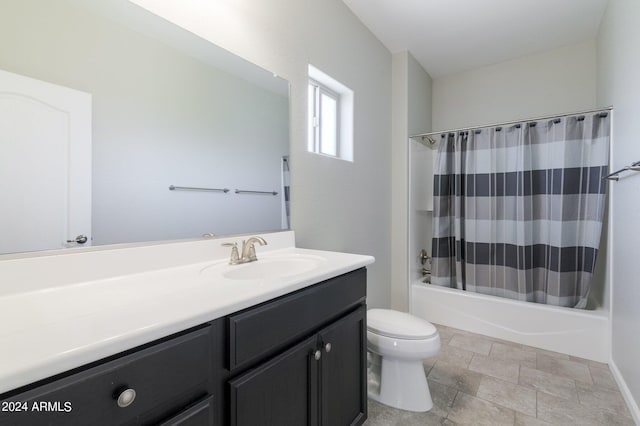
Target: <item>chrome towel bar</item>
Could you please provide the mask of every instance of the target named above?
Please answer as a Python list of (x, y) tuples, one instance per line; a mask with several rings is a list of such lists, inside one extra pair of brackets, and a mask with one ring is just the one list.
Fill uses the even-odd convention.
[[(196, 187), (180, 186), (170, 185), (169, 190), (173, 191), (180, 190), (195, 191), (199, 191), (220, 192), (227, 193), (231, 190), (227, 188), (212, 188)], [(261, 191), (247, 190), (235, 189), (235, 194), (259, 194), (274, 195), (272, 196), (278, 195), (278, 191)]]
[(199, 191), (220, 192), (228, 193), (230, 190), (226, 188), (212, 188), (192, 187), (178, 186), (170, 185), (168, 189), (172, 191), (177, 190), (182, 190)]
[(617, 181), (620, 179), (619, 176), (620, 173), (628, 171), (640, 171), (640, 161), (636, 161), (630, 165), (622, 168), (616, 171), (611, 173), (603, 178), (608, 180)]
[(235, 192), (237, 194), (269, 194), (274, 196), (279, 194), (275, 191), (262, 191), (244, 190), (236, 189)]

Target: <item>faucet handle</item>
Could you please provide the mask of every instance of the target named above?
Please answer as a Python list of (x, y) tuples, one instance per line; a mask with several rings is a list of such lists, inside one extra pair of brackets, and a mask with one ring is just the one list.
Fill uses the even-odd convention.
[(235, 243), (222, 243), (221, 245), (225, 247), (232, 247), (230, 259), (229, 264), (234, 265), (240, 263), (240, 259), (238, 251), (237, 243), (233, 242)]

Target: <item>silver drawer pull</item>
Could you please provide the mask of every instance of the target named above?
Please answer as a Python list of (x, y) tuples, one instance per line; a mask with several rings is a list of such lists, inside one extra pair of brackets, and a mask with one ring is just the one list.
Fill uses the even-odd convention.
[(327, 353), (329, 353), (331, 351), (332, 347), (331, 343), (326, 343), (324, 348)]
[(316, 361), (320, 360), (321, 358), (321, 352), (320, 350), (316, 350), (314, 353), (314, 357)]
[(136, 397), (136, 392), (134, 389), (128, 388), (119, 393), (119, 394), (117, 398), (117, 403), (119, 407), (124, 408), (130, 406), (134, 401)]

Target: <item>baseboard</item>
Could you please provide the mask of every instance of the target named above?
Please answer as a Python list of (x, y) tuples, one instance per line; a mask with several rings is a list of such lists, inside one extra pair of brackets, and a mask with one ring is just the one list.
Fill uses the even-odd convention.
[(640, 426), (640, 408), (637, 403), (634, 399), (620, 371), (612, 359), (609, 364), (610, 369), (626, 403), (635, 423)]

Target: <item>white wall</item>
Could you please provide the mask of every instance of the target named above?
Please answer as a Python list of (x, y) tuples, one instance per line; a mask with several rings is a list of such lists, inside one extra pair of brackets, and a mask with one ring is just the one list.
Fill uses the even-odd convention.
[[(220, 235), (280, 229), (281, 221), (280, 196), (235, 195), (232, 189), (276, 190), (281, 194), (281, 157), (289, 152), (288, 99), (219, 70), (186, 54), (114, 22), (63, 1), (5, 0), (0, 18), (0, 68), (21, 74), (91, 93), (93, 113), (93, 184), (92, 227), (93, 245), (197, 237), (209, 231)], [(231, 193), (173, 192), (168, 190), (169, 185), (231, 188)]]
[[(252, 0), (221, 0), (217, 1), (189, 0), (178, 2), (167, 0), (135, 0), (140, 4), (229, 50), (286, 78), (291, 84), (291, 200), (292, 223), (299, 246), (368, 254), (376, 256), (376, 263), (369, 268), (368, 302), (370, 306), (388, 306), (391, 275), (391, 160), (391, 54), (362, 24), (340, 0), (273, 0), (265, 3)], [(306, 152), (306, 121), (307, 67), (310, 63), (354, 90), (355, 118), (355, 150), (353, 163), (317, 156)]]
[[(422, 277), (422, 266), (419, 261), (419, 251), (424, 249), (431, 255), (432, 223), (432, 212), (427, 210), (432, 207), (432, 195), (433, 157), (434, 151), (412, 141), (409, 145), (412, 153), (422, 150), (422, 154), (417, 156), (416, 161), (411, 161), (410, 178), (418, 177), (419, 185), (410, 185), (409, 237), (409, 250), (408, 254), (409, 268), (408, 284), (404, 287), (408, 293), (411, 283)], [(433, 82), (431, 77), (411, 55), (409, 55), (409, 83), (408, 132), (409, 136), (432, 131), (432, 98)]]
[[(618, 182), (610, 184), (612, 244), (610, 248), (612, 265), (612, 366), (636, 421), (640, 424), (640, 362), (640, 289), (638, 260), (640, 256), (640, 247), (638, 243), (640, 211), (639, 182), (640, 176), (632, 173)], [(640, 145), (637, 140), (640, 129), (640, 85), (638, 81), (640, 58), (637, 51), (640, 44), (640, 3), (636, 0), (611, 0), (602, 22), (598, 39), (598, 103), (614, 105), (614, 135), (611, 166), (613, 171), (640, 159)]]
[(408, 311), (408, 275), (407, 262), (415, 257), (415, 251), (409, 248), (410, 213), (408, 209), (409, 197), (409, 144), (408, 139), (410, 135), (429, 131), (431, 127), (431, 78), (410, 53), (405, 51), (393, 54), (392, 69), (393, 104), (392, 111), (392, 130), (393, 136), (391, 157), (392, 161), (392, 201), (391, 230), (392, 234), (391, 245), (392, 259), (391, 306), (395, 309)]
[[(410, 145), (410, 186), (409, 223), (409, 285), (423, 278), (422, 272), (423, 266), (420, 261), (420, 251), (424, 249), (428, 255), (432, 256), (432, 236), (433, 200), (433, 161), (436, 150), (426, 146), (412, 138)], [(424, 268), (430, 265), (425, 263)]]
[(596, 107), (596, 52), (595, 40), (583, 43), (564, 47), (456, 74), (435, 79), (433, 83), (433, 130), (444, 130), (510, 121), (589, 109)]

